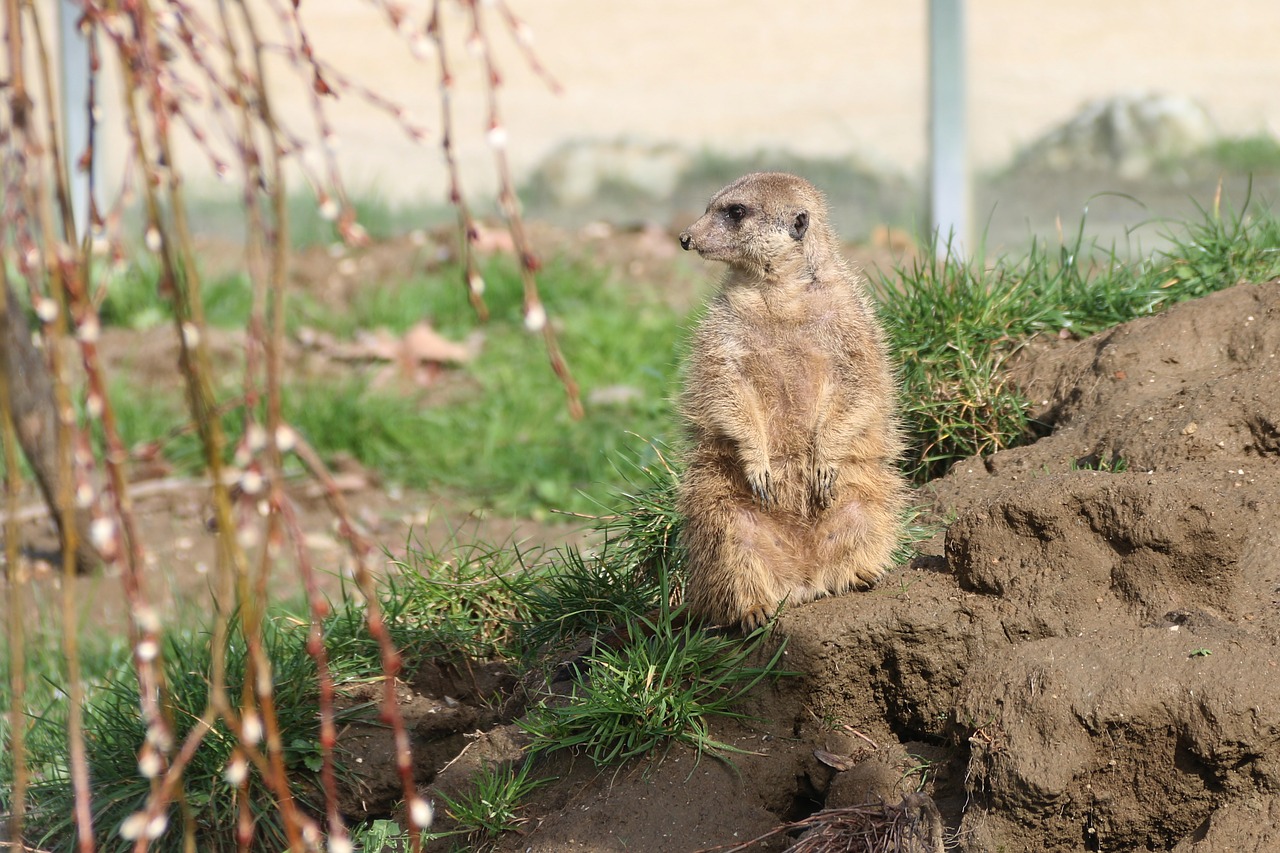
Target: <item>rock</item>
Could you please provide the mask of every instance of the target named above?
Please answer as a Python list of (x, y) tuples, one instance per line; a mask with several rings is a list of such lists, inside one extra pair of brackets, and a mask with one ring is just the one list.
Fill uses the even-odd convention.
[(1016, 168), (1037, 169), (1056, 172), (1080, 171), (1113, 172), (1125, 178), (1134, 179), (1148, 176), (1161, 164), (1197, 153), (1218, 138), (1215, 126), (1204, 108), (1189, 98), (1173, 95), (1149, 93), (1127, 93), (1087, 103), (1078, 114), (1036, 141), (1017, 159)]

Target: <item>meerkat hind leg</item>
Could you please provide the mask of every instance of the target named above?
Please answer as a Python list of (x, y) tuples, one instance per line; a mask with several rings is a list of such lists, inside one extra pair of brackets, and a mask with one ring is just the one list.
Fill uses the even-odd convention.
[(896, 541), (896, 529), (891, 511), (856, 498), (835, 502), (815, 526), (813, 542), (815, 563), (820, 569), (819, 583), (830, 593), (839, 594), (854, 588), (869, 588), (885, 573)]
[(762, 626), (776, 613), (779, 605), (799, 583), (800, 579), (795, 576), (795, 546), (781, 522), (753, 506), (737, 506), (730, 511), (730, 525), (720, 557), (730, 618), (740, 622), (744, 630), (750, 631)]

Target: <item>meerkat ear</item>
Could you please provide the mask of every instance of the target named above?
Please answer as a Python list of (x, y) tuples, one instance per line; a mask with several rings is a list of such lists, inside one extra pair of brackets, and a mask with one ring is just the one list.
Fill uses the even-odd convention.
[(802, 239), (806, 233), (809, 223), (809, 215), (807, 211), (803, 210), (795, 214), (788, 231), (791, 237), (797, 241)]

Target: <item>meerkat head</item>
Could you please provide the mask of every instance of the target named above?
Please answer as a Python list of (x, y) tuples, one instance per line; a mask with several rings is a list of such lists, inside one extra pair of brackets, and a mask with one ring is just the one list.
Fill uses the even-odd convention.
[(753, 173), (740, 178), (714, 195), (704, 214), (679, 236), (680, 244), (686, 250), (696, 250), (704, 258), (723, 261), (745, 271), (768, 273), (795, 262), (804, 263), (813, 253), (814, 244), (825, 239), (826, 204), (822, 194), (808, 181), (786, 173)]

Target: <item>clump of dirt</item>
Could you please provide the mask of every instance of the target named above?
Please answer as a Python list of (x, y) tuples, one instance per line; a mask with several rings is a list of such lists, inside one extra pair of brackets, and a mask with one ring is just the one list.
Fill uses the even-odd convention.
[[(509, 850), (729, 849), (764, 835), (781, 823), (865, 802), (918, 803), (921, 792), (937, 804), (951, 846), (962, 851), (1174, 850), (1180, 853), (1274, 850), (1280, 842), (1280, 410), (1280, 282), (1233, 288), (1083, 340), (1040, 347), (1021, 359), (1017, 374), (1048, 434), (1032, 445), (964, 461), (921, 493), (939, 519), (952, 520), (912, 564), (894, 571), (872, 592), (818, 601), (783, 613), (776, 630), (789, 641), (784, 666), (801, 674), (757, 689), (743, 708), (755, 721), (719, 724), (714, 735), (745, 751), (727, 763), (675, 747), (664, 756), (601, 772), (584, 761), (559, 757), (539, 771), (559, 778), (536, 793), (523, 835), (502, 842)], [(782, 849), (797, 839), (777, 832), (749, 849)]]

